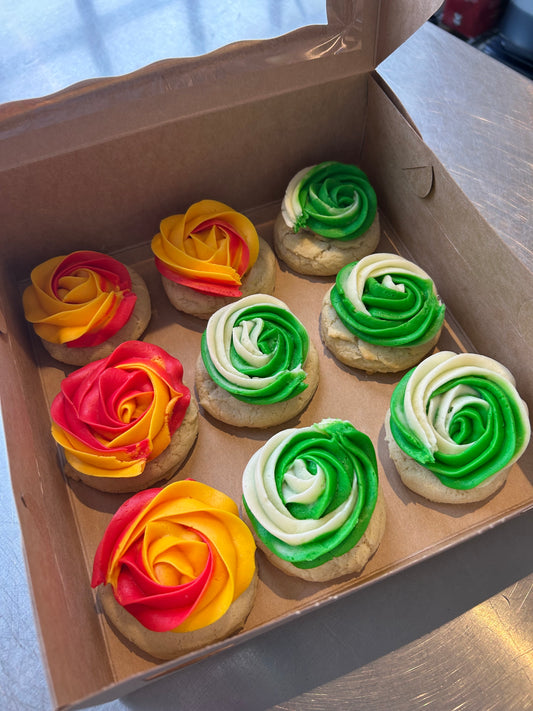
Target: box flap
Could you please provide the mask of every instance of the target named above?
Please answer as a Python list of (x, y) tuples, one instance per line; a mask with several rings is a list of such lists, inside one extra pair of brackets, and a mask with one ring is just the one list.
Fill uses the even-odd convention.
[(376, 67), (399, 47), (426, 21), (437, 11), (442, 4), (442, 0), (383, 0), (380, 4), (380, 9), (375, 58)]
[(438, 0), (327, 0), (327, 24), (304, 27), (271, 40), (237, 42), (203, 56), (160, 61), (127, 75), (81, 82), (55, 94), (43, 98), (7, 103), (0, 107), (0, 135), (4, 143), (0, 167), (4, 169), (106, 140), (110, 136), (123, 135), (185, 116), (190, 116), (262, 97), (283, 94), (328, 81), (370, 71), (424, 22), (439, 5)]

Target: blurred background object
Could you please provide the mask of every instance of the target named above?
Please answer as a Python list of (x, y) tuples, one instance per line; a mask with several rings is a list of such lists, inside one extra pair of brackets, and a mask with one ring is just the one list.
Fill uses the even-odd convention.
[(440, 9), (431, 19), (434, 23), (477, 47), (485, 53), (533, 80), (533, 0), (445, 0)]
[(456, 32), (465, 38), (474, 39), (493, 29), (499, 21), (506, 4), (506, 0), (445, 0), (441, 9), (440, 22), (447, 28)]

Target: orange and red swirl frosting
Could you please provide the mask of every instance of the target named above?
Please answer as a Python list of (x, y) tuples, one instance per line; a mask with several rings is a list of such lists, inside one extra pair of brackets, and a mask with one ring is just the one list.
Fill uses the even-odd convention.
[(127, 268), (114, 258), (98, 252), (85, 250), (49, 259), (33, 269), (31, 273), (31, 285), (26, 288), (23, 294), (23, 306), (26, 319), (32, 324), (37, 335), (46, 341), (57, 344), (66, 344), (70, 347), (92, 347), (101, 344), (120, 330), (127, 322), (134, 308), (137, 297), (131, 289), (131, 279)]
[(135, 494), (118, 509), (108, 526), (95, 555), (91, 585), (111, 584), (116, 600), (145, 627), (153, 631), (188, 632), (207, 626), (221, 617), (252, 581), (255, 571), (255, 543), (249, 529), (239, 517), (237, 507), (233, 500), (221, 492), (203, 483), (189, 479), (172, 483), (163, 488), (150, 489)]
[(128, 341), (119, 345), (110, 356), (79, 368), (63, 379), (60, 391), (53, 400), (51, 408), (52, 434), (57, 443), (62, 446), (67, 460), (75, 469), (90, 476), (133, 477), (142, 473), (147, 462), (161, 454), (170, 443), (171, 437), (181, 424), (190, 402), (190, 391), (182, 382), (183, 368), (181, 362), (156, 345), (137, 341)]
[(238, 297), (242, 295), (240, 288), (242, 278), (255, 262), (259, 252), (259, 240), (255, 227), (249, 219), (223, 203), (212, 200), (203, 200), (190, 206), (185, 214), (171, 215), (160, 222), (160, 232), (153, 237), (151, 246), (159, 272), (170, 280), (204, 293), (222, 296)]

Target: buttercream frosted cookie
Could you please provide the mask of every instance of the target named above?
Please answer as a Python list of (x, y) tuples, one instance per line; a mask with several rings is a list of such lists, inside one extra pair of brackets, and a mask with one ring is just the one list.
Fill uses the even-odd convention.
[(285, 422), (299, 414), (312, 398), (319, 382), (319, 368), (318, 353), (309, 338), (304, 326), (282, 301), (270, 295), (258, 294), (243, 298), (218, 310), (209, 320), (202, 338), (201, 353), (197, 362), (195, 382), (200, 405), (215, 418), (227, 424), (242, 427), (266, 428)]
[(70, 478), (79, 480), (96, 489), (109, 492), (130, 492), (140, 490), (171, 477), (185, 459), (198, 434), (198, 408), (189, 390), (182, 381), (183, 371), (181, 362), (156, 345), (137, 341), (121, 343), (109, 357), (83, 366), (63, 379), (60, 391), (53, 400), (51, 408), (52, 434), (64, 455), (64, 473)]
[(247, 525), (239, 518), (237, 505), (225, 494), (202, 483), (188, 479), (172, 483), (161, 489), (150, 489), (134, 495), (119, 508), (109, 524), (96, 552), (91, 584), (95, 588), (103, 611), (111, 625), (140, 650), (159, 659), (170, 659), (226, 638), (242, 627), (253, 605), (256, 589), (255, 543)]
[(258, 235), (253, 223), (246, 217), (221, 202), (210, 200), (203, 200), (192, 205), (185, 214), (168, 216), (160, 224), (160, 232), (154, 236), (151, 245), (164, 289), (171, 303), (177, 310), (205, 319), (221, 307), (245, 295), (256, 293), (272, 293), (275, 287), (276, 273), (276, 259), (268, 243)]
[(431, 501), (443, 503), (470, 503), (484, 500), (504, 485), (510, 468), (523, 453), (530, 439), (530, 425), (527, 406), (516, 390), (514, 377), (503, 365), (488, 357), (476, 354), (444, 351), (428, 357), (402, 378), (393, 393), (386, 421), (386, 437), (392, 459), (404, 484), (410, 489)]
[(112, 257), (98, 252), (84, 250), (50, 259), (35, 267), (31, 273), (31, 285), (26, 288), (23, 294), (23, 305), (26, 319), (30, 322), (43, 345), (53, 358), (64, 363), (80, 366), (109, 355), (120, 342), (141, 338), (151, 318), (151, 306), (149, 292), (143, 279), (134, 269), (127, 267)]
[(274, 565), (290, 575), (316, 582), (326, 581), (348, 574), (359, 574), (379, 545), (385, 530), (386, 514), (383, 496), (380, 490), (375, 451), (370, 439), (348, 422), (336, 419), (326, 419), (309, 427), (288, 429), (275, 434), (250, 458), (243, 475), (243, 504), (259, 546)]
[(351, 367), (370, 372), (397, 372), (406, 370), (420, 361), (437, 343), (444, 323), (445, 307), (438, 296), (434, 282), (425, 271), (411, 262), (397, 255), (385, 253), (375, 253), (344, 267), (337, 275), (335, 284), (327, 292), (323, 301), (320, 320), (320, 331), (323, 342), (339, 361)]
[(380, 227), (376, 195), (364, 172), (357, 166), (330, 161), (305, 168), (297, 173), (288, 184), (274, 228), (274, 246), (277, 256), (294, 271), (302, 274), (322, 276), (334, 275), (345, 265), (371, 253), (376, 249), (380, 238)]

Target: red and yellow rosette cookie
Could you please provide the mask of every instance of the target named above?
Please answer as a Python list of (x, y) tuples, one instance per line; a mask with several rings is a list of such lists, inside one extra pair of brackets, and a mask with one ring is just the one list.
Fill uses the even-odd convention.
[(242, 626), (253, 604), (256, 588), (255, 543), (250, 530), (239, 517), (237, 505), (225, 494), (205, 484), (189, 479), (172, 483), (163, 488), (151, 489), (135, 494), (120, 507), (109, 524), (95, 554), (91, 586), (97, 587), (100, 603), (110, 623), (138, 648), (157, 658), (169, 659), (227, 637)]
[(178, 310), (206, 319), (220, 307), (246, 294), (262, 292), (270, 293), (274, 290), (276, 262), (274, 255), (268, 244), (259, 236), (253, 224), (247, 217), (221, 202), (213, 200), (202, 200), (191, 205), (185, 214), (170, 215), (160, 222), (160, 231), (153, 237), (151, 245), (157, 268), (161, 274), (163, 286), (172, 305)]
[(53, 400), (51, 408), (52, 434), (64, 454), (65, 459), (64, 470), (66, 475), (101, 491), (116, 492), (137, 491), (160, 481), (170, 478), (185, 458), (196, 439), (198, 428), (197, 407), (182, 379), (183, 369), (181, 362), (156, 345), (137, 341), (130, 341), (120, 345), (110, 356), (82, 367), (63, 379), (60, 391)]
[(83, 250), (49, 259), (33, 269), (31, 273), (31, 284), (23, 292), (23, 305), (26, 319), (32, 324), (36, 334), (52, 357), (64, 363), (80, 366), (110, 354), (120, 342), (138, 339), (147, 327), (151, 314), (150, 296), (143, 279), (137, 272), (112, 257), (95, 251)]

